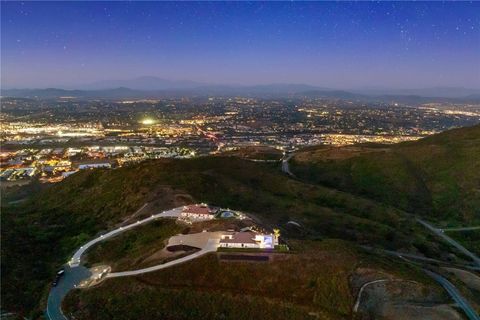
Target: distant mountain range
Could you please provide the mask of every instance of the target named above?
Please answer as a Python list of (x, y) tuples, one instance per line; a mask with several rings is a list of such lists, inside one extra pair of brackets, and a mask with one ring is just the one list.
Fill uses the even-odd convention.
[(432, 88), (412, 89), (400, 89), (378, 88), (368, 88), (353, 90), (351, 91), (353, 92), (370, 95), (374, 95), (378, 96), (383, 95), (407, 95), (427, 97), (459, 98), (462, 98), (477, 95), (475, 96), (480, 96), (480, 89), (475, 89), (460, 87), (430, 87)]
[(129, 88), (134, 90), (149, 91), (161, 90), (182, 89), (189, 89), (194, 88), (206, 85), (201, 83), (187, 80), (169, 80), (157, 77), (151, 76), (144, 76), (125, 80), (107, 80), (99, 81), (77, 87), (80, 89), (87, 90), (102, 90), (116, 88)]
[(480, 98), (480, 89), (471, 89), (460, 87), (438, 87), (419, 89), (397, 89), (375, 88), (354, 89), (347, 91), (315, 86), (304, 84), (281, 84), (283, 83), (246, 86), (236, 85), (214, 85), (185, 80), (173, 81), (151, 76), (147, 76), (126, 80), (112, 80), (100, 81), (80, 86), (76, 89), (61, 89), (57, 88), (35, 89), (2, 89), (0, 94), (4, 97), (31, 98), (47, 98), (70, 97), (87, 99), (96, 98), (110, 99), (129, 98), (155, 98), (197, 96), (239, 96), (273, 98), (291, 97), (330, 98), (363, 101), (393, 101), (403, 103), (419, 103), (435, 101), (455, 101), (478, 102)]

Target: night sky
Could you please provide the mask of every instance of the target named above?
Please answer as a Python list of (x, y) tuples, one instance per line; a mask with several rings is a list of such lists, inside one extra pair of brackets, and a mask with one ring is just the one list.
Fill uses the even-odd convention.
[(480, 2), (433, 2), (407, 3), (383, 2), (337, 3), (327, 2), (311, 3), (286, 2), (278, 3), (217, 2), (211, 3), (107, 2), (5, 2), (1, 1), (1, 71), (3, 87), (67, 87), (108, 79), (127, 79), (145, 75), (177, 80), (190, 80), (214, 84), (304, 83), (342, 89), (370, 87), (417, 88), (436, 86), (461, 86), (480, 89)]

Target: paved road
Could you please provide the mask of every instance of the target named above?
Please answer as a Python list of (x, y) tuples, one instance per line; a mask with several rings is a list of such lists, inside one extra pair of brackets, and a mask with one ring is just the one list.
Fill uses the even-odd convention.
[(464, 298), (461, 295), (452, 283), (451, 283), (446, 279), (439, 275), (428, 270), (424, 269), (425, 272), (443, 286), (448, 293), (452, 298), (459, 306), (465, 313), (470, 320), (480, 320), (480, 317)]
[(183, 263), (201, 256), (211, 252), (215, 252), (218, 247), (218, 240), (210, 239), (204, 248), (199, 251), (184, 257), (162, 264), (142, 269), (134, 270), (130, 271), (116, 272), (107, 274), (106, 278), (113, 278), (118, 277), (133, 276), (141, 274), (155, 271), (167, 268), (178, 264)]
[(295, 175), (290, 171), (289, 162), (288, 162), (293, 156), (293, 154), (289, 154), (289, 155), (283, 158), (282, 161), (282, 171), (287, 174), (293, 177), (295, 177)]
[(426, 222), (418, 218), (416, 218), (417, 222), (418, 222), (437, 235), (456, 248), (461, 252), (472, 259), (475, 264), (479, 267), (480, 267), (480, 258), (475, 255), (475, 254), (471, 252), (454, 240), (445, 234), (442, 230), (437, 228)]
[[(427, 269), (423, 269), (423, 271), (433, 278), (446, 289), (447, 293), (451, 296), (454, 301), (458, 303), (458, 304), (467, 315), (470, 320), (480, 320), (479, 316), (475, 311), (461, 295), (455, 287), (446, 279), (435, 273)], [(418, 264), (405, 258), (413, 258), (422, 260), (433, 261), (437, 261), (437, 260), (421, 257), (413, 255), (399, 253), (394, 251), (382, 250), (386, 253), (395, 255), (402, 259), (411, 263)], [(361, 289), (355, 305), (358, 310), (358, 305), (360, 301), (360, 295), (362, 290)], [(369, 247), (365, 247), (363, 248), (369, 249)], [(364, 286), (368, 284), (367, 282)]]
[(52, 287), (49, 294), (47, 304), (47, 315), (50, 320), (63, 320), (67, 319), (63, 314), (61, 308), (61, 304), (63, 299), (70, 290), (71, 290), (83, 280), (89, 278), (91, 274), (89, 270), (83, 266), (79, 266), (71, 268), (65, 265), (65, 273), (58, 283), (56, 287)]
[(65, 274), (56, 287), (52, 287), (49, 294), (46, 313), (50, 320), (63, 320), (67, 319), (63, 314), (61, 310), (61, 303), (66, 294), (83, 280), (90, 278), (91, 272), (86, 268), (80, 265), (83, 253), (92, 246), (99, 242), (113, 237), (121, 233), (159, 218), (164, 217), (178, 217), (182, 211), (182, 207), (178, 207), (152, 216), (146, 219), (140, 220), (135, 223), (122, 227), (116, 229), (100, 236), (90, 241), (79, 248), (65, 267)]
[(75, 253), (69, 262), (71, 267), (79, 266), (81, 261), (81, 257), (85, 251), (97, 243), (113, 237), (121, 233), (141, 225), (145, 224), (154, 220), (161, 217), (178, 217), (182, 211), (182, 207), (178, 207), (152, 216), (142, 220), (139, 220), (135, 223), (130, 224), (126, 226), (120, 227), (107, 233), (100, 236), (90, 241), (79, 248)]

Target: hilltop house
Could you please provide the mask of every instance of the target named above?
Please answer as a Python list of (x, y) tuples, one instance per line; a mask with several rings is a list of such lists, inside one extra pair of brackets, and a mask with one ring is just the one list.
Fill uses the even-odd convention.
[(222, 235), (219, 244), (220, 247), (227, 248), (250, 248), (269, 249), (273, 249), (278, 243), (278, 239), (279, 237), (275, 234), (263, 234), (252, 231), (246, 231), (244, 232), (233, 232)]
[(193, 204), (195, 205), (190, 205), (184, 206), (180, 215), (180, 218), (190, 220), (209, 220), (214, 218), (216, 212), (206, 204)]

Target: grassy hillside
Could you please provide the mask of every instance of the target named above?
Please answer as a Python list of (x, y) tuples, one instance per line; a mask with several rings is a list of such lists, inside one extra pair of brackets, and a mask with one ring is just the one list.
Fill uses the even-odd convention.
[[(358, 288), (350, 281), (357, 276), (357, 270), (376, 270), (368, 276), (375, 278), (385, 278), (387, 274), (399, 279), (408, 279), (420, 282), (419, 291), (423, 291), (423, 297), (431, 295), (430, 303), (446, 301), (432, 281), (418, 270), (398, 262), (367, 256), (348, 243), (330, 240), (319, 242), (294, 242), (294, 253), (271, 255), (271, 262), (226, 262), (221, 260), (214, 254), (209, 255), (172, 268), (132, 278), (116, 279), (108, 280), (98, 287), (72, 292), (64, 301), (64, 311), (77, 319), (134, 319), (139, 317), (165, 319), (243, 319), (248, 318), (275, 319), (312, 319), (312, 315), (317, 319), (347, 319), (352, 317), (351, 311)], [(410, 296), (404, 299), (413, 302), (414, 298)]]
[[(212, 157), (187, 160), (159, 160), (113, 170), (95, 170), (81, 172), (40, 193), (27, 202), (20, 205), (2, 208), (2, 302), (6, 309), (19, 310), (29, 313), (39, 307), (38, 303), (48, 290), (47, 286), (59, 266), (66, 261), (75, 249), (102, 230), (107, 230), (122, 222), (146, 202), (160, 199), (159, 208), (169, 208), (173, 206), (177, 197), (189, 195), (197, 201), (204, 201), (253, 213), (270, 225), (280, 225), (284, 230), (284, 235), (291, 238), (306, 237), (313, 239), (328, 238), (340, 238), (366, 244), (381, 245), (390, 249), (419, 250), (431, 255), (438, 254), (438, 246), (430, 242), (430, 235), (422, 236), (415, 225), (405, 219), (400, 211), (364, 199), (323, 187), (309, 185), (290, 179), (281, 173), (276, 165), (261, 164), (235, 158)], [(300, 232), (287, 229), (284, 223), (293, 219), (306, 227)], [(17, 250), (19, 246), (24, 250)]]
[(454, 225), (480, 223), (480, 125), (472, 127), (452, 130), (416, 141), (392, 145), (360, 145), (340, 147), (323, 146), (308, 148), (298, 153), (291, 161), (292, 171), (302, 179), (332, 187), (383, 202), (409, 212), (420, 214), (435, 220)]
[(98, 244), (85, 253), (84, 261), (89, 265), (100, 263), (109, 265), (113, 271), (118, 271), (134, 269), (144, 260), (156, 252), (164, 248), (168, 238), (179, 233), (184, 229), (173, 220), (167, 219), (155, 221), (151, 223), (129, 230), (118, 236)]
[[(171, 208), (186, 202), (199, 201), (250, 212), (269, 226), (279, 226), (285, 239), (307, 239), (316, 240), (335, 238), (395, 250), (420, 253), (437, 258), (448, 253), (449, 247), (436, 239), (394, 206), (411, 209), (410, 205), (416, 201), (421, 204), (427, 213), (440, 203), (450, 210), (464, 204), (464, 217), (475, 216), (478, 207), (472, 205), (478, 199), (470, 186), (475, 185), (476, 164), (471, 161), (471, 152), (478, 146), (477, 127), (466, 130), (463, 147), (456, 147), (458, 139), (449, 139), (449, 133), (411, 144), (403, 144), (397, 147), (383, 147), (393, 151), (375, 151), (374, 157), (368, 153), (338, 161), (318, 161), (313, 167), (311, 161), (303, 162), (312, 173), (313, 181), (327, 181), (331, 185), (357, 194), (339, 191), (325, 186), (306, 183), (291, 179), (281, 172), (278, 164), (259, 163), (232, 157), (209, 157), (184, 160), (157, 160), (112, 170), (99, 169), (80, 172), (49, 188), (33, 195), (29, 200), (2, 208), (2, 260), (2, 309), (30, 313), (35, 310), (39, 314), (55, 270), (66, 261), (75, 249), (99, 232), (108, 230), (126, 220), (146, 202), (154, 203), (158, 210)], [(424, 151), (423, 144), (440, 151), (434, 160)], [(458, 188), (467, 194), (466, 200), (457, 193), (447, 192), (451, 188)], [(292, 220), (298, 222), (303, 228), (294, 228), (286, 223)], [(402, 156), (402, 162), (398, 162), (395, 157), (388, 157), (393, 152)], [(357, 168), (353, 181), (347, 168)], [(386, 166), (380, 161), (385, 158), (396, 166)], [(405, 168), (423, 168), (419, 173), (412, 169), (415, 175)], [(377, 167), (384, 170), (386, 174), (370, 175), (377, 172)], [(452, 160), (446, 155), (456, 149)], [(453, 197), (455, 202), (444, 202), (447, 197)], [(297, 172), (302, 175), (302, 167), (296, 166)], [(413, 159), (407, 158), (415, 152), (419, 153)], [(366, 195), (383, 203), (360, 196)], [(294, 162), (302, 164), (299, 156)], [(382, 195), (391, 195), (386, 201)], [(435, 165), (427, 165), (431, 159)], [(324, 162), (329, 165), (327, 173)], [(458, 174), (449, 174), (452, 169)], [(353, 164), (347, 167), (348, 160)]]
[(239, 148), (235, 150), (228, 151), (221, 153), (221, 156), (233, 156), (246, 159), (257, 160), (269, 160), (267, 161), (281, 160), (283, 153), (279, 150), (271, 147), (265, 146), (249, 146), (245, 147)]

